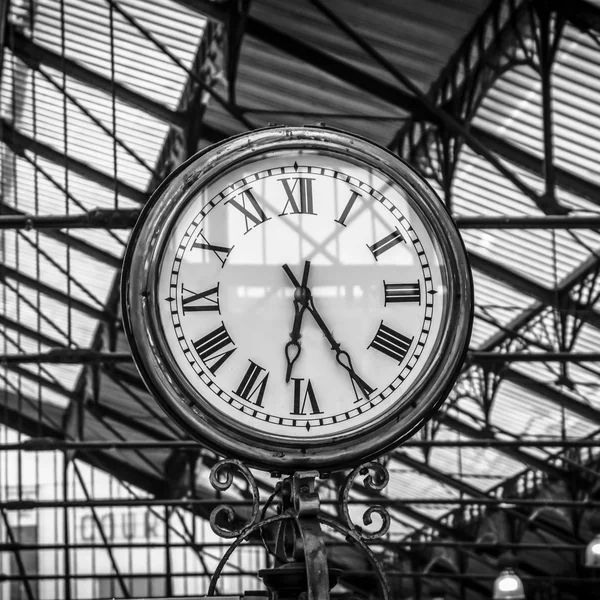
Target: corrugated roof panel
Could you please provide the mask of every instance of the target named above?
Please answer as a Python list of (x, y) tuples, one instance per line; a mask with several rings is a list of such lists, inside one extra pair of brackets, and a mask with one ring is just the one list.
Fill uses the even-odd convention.
[[(36, 161), (40, 170), (37, 175), (33, 164), (21, 157), (15, 156), (8, 149), (4, 159), (5, 182), (15, 181), (17, 185), (5, 189), (4, 204), (10, 205), (27, 214), (57, 215), (64, 214), (82, 214), (94, 208), (114, 208), (116, 204), (121, 209), (139, 207), (137, 203), (121, 197), (116, 201), (111, 191), (70, 171), (68, 179), (69, 194), (76, 200), (66, 200), (65, 194), (40, 171), (45, 173), (65, 190), (65, 171), (62, 167), (26, 152), (32, 162)], [(124, 253), (124, 240), (130, 232), (115, 231), (110, 233), (99, 229), (70, 229), (71, 235), (119, 258)]]
[[(37, 383), (10, 371), (3, 369), (0, 375), (0, 385), (9, 392), (18, 393), (21, 399), (21, 406), (27, 408), (22, 412), (28, 412), (33, 415), (37, 419), (40, 414), (43, 417), (54, 407), (65, 408), (69, 405), (69, 399), (63, 395), (41, 386)], [(62, 422), (53, 418), (54, 425), (59, 432), (62, 428)], [(2, 390), (0, 388), (0, 409), (5, 403)], [(46, 421), (47, 417), (42, 419), (42, 422)], [(19, 402), (15, 408), (19, 408)]]
[[(37, 278), (37, 265), (40, 264), (40, 277), (46, 284), (69, 293), (74, 297), (84, 301), (93, 303), (97, 300), (104, 303), (109, 292), (109, 287), (113, 279), (115, 270), (99, 263), (72, 248), (68, 253), (65, 245), (43, 235), (39, 235), (39, 247), (46, 256), (38, 253), (33, 246), (23, 240), (25, 236), (35, 244), (36, 239), (36, 232), (13, 232), (6, 231), (3, 259), (4, 264), (20, 271), (33, 278)], [(50, 258), (65, 269), (68, 256), (70, 261), (70, 268), (71, 280), (69, 285), (67, 276), (58, 269), (50, 260)], [(17, 235), (22, 236), (17, 250), (15, 239)]]
[[(18, 104), (18, 111), (13, 121), (15, 128), (19, 131), (41, 143), (51, 147), (61, 154), (65, 154), (75, 160), (79, 160), (113, 178), (115, 170), (114, 153), (117, 152), (117, 175), (118, 179), (140, 190), (144, 190), (149, 180), (150, 173), (122, 148), (114, 144), (112, 138), (71, 102), (66, 102), (63, 94), (38, 74), (36, 76), (35, 95), (44, 98), (44, 102), (36, 102), (34, 117), (33, 98), (33, 87), (29, 81), (31, 74), (16, 69), (13, 74), (17, 81), (24, 79), (21, 83), (27, 90), (20, 98)], [(154, 150), (154, 161), (168, 127), (155, 121), (158, 131), (153, 126), (152, 120), (149, 119), (148, 130), (162, 133), (153, 139), (150, 145)], [(10, 116), (12, 99), (3, 95), (4, 114)], [(105, 108), (109, 101), (107, 96), (104, 100)], [(135, 150), (134, 140), (129, 142)], [(93, 144), (89, 144), (91, 139), (95, 140)], [(117, 116), (117, 131), (119, 121)], [(113, 128), (110, 122), (109, 129)]]
[[(567, 230), (529, 230), (525, 229), (507, 230), (471, 230), (465, 229), (461, 233), (468, 248), (510, 269), (521, 273), (532, 280), (551, 288), (559, 283), (570, 273), (590, 256), (591, 248), (600, 244), (600, 237), (597, 233), (587, 230), (579, 230), (574, 234)], [(462, 206), (468, 206), (469, 213), (494, 215), (511, 214), (527, 214), (516, 199), (501, 208), (488, 205), (484, 213), (482, 203), (477, 206), (471, 199), (461, 198), (457, 193), (454, 205), (458, 213)], [(540, 182), (524, 173), (516, 171), (529, 185), (534, 186), (541, 192)], [(486, 180), (488, 175), (485, 169), (476, 176)], [(475, 159), (475, 163), (482, 163), (482, 159)], [(498, 203), (503, 201), (498, 197)]]
[[(74, 345), (85, 348), (89, 346), (93, 336), (97, 321), (73, 309), (69, 310), (67, 305), (41, 294), (38, 294), (36, 290), (11, 280), (2, 294), (1, 300), (2, 306), (2, 315), (16, 323), (24, 323), (31, 329), (53, 339), (60, 345), (67, 345), (69, 331)], [(12, 338), (17, 339), (16, 332)]]
[(473, 326), (469, 346), (472, 349), (477, 349), (487, 342), (490, 338), (499, 332), (499, 328), (482, 319), (475, 317), (473, 322)]
[(600, 45), (594, 43), (589, 35), (578, 30), (568, 23), (564, 30), (553, 73), (554, 101), (554, 136), (556, 164), (580, 175), (590, 181), (600, 184), (600, 177), (597, 166), (600, 161), (600, 108), (593, 98), (586, 99), (586, 95), (600, 93), (600, 84), (598, 78), (598, 70), (600, 63)]
[[(407, 469), (403, 466), (397, 470), (389, 464), (388, 469), (390, 472), (390, 481), (385, 491), (386, 496), (400, 500), (404, 498), (434, 499), (441, 498), (458, 498), (459, 494), (457, 491), (429, 477), (420, 474), (411, 469)], [(418, 504), (410, 507), (432, 518), (438, 518), (457, 506), (450, 504)]]
[[(115, 75), (117, 80), (125, 82), (127, 86), (171, 107), (176, 109), (182, 87), (187, 79), (187, 73), (178, 67), (158, 48), (114, 10), (113, 14)], [(109, 78), (111, 77), (110, 4), (101, 0), (92, 0), (85, 3), (85, 7), (75, 0), (69, 0), (65, 2), (64, 19), (66, 26), (65, 46), (66, 56)], [(189, 68), (193, 60), (205, 23), (205, 18), (175, 2), (164, 0), (149, 3), (138, 0), (122, 0), (119, 5), (168, 47)], [(49, 0), (38, 6), (35, 27), (35, 41), (61, 54), (61, 3), (57, 0)]]
[(476, 154), (468, 146), (462, 146), (461, 153), (452, 187), (453, 199), (453, 211), (458, 215), (538, 215), (542, 213), (534, 202), (520, 191), (486, 159)]
[[(517, 436), (523, 436), (560, 437), (564, 426), (570, 437), (582, 437), (597, 429), (600, 424), (589, 421), (567, 409), (564, 412), (564, 424), (563, 419), (562, 407), (542, 396), (511, 382), (504, 381), (500, 385), (492, 407), (492, 423)], [(536, 365), (515, 363), (512, 367), (530, 377), (535, 377), (537, 370)]]
[(500, 330), (499, 326), (506, 326), (519, 314), (534, 304), (535, 299), (501, 283), (497, 280), (474, 269), (473, 276), (475, 297), (476, 315), (481, 315), (481, 319), (475, 317), (474, 330), (471, 342), (471, 347), (475, 348), (481, 345)]

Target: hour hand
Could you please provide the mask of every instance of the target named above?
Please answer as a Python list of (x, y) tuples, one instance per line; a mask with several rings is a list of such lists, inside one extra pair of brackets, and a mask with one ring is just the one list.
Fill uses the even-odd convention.
[(310, 262), (306, 260), (302, 280), (300, 284), (287, 264), (283, 265), (284, 270), (292, 282), (296, 287), (294, 294), (294, 306), (295, 312), (293, 326), (290, 335), (290, 340), (285, 347), (285, 353), (287, 365), (286, 372), (286, 383), (290, 381), (293, 367), (301, 352), (300, 337), (301, 339), (301, 326), (304, 313), (308, 305), (308, 301), (310, 297), (310, 291), (307, 286)]

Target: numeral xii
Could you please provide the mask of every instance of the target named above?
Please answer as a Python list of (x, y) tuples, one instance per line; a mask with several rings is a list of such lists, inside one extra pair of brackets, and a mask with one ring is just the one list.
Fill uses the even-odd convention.
[[(283, 210), (279, 217), (291, 213), (300, 214), (315, 214), (313, 211), (313, 192), (312, 183), (315, 179), (303, 177), (295, 177), (293, 178), (285, 178), (279, 179), (284, 188), (287, 200)], [(290, 207), (290, 211), (288, 212), (288, 206)]]

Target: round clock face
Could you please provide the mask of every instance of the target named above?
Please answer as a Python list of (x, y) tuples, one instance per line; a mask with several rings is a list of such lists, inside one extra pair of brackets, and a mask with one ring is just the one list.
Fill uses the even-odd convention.
[[(287, 128), (248, 134), (254, 149), (236, 139), (216, 158), (204, 154), (189, 162), (162, 186), (141, 218), (128, 251), (123, 287), (127, 331), (142, 375), (165, 410), (198, 439), (218, 451), (273, 470), (291, 470), (301, 467), (336, 468), (371, 457), (391, 446), (423, 423), (442, 400), (454, 379), (468, 341), (472, 301), (467, 262), (455, 228), (431, 190), (406, 165), (383, 150), (359, 139), (362, 150), (356, 150), (357, 138), (326, 130), (308, 129), (322, 139), (317, 141), (300, 128), (292, 138)], [(378, 154), (393, 164), (391, 168), (378, 159)]]

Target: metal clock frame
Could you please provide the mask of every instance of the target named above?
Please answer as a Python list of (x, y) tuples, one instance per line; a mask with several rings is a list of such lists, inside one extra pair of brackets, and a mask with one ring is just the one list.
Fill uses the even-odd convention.
[[(418, 430), (443, 403), (457, 377), (467, 351), (473, 317), (473, 289), (470, 269), (464, 246), (453, 220), (431, 187), (410, 165), (388, 150), (356, 135), (328, 128), (327, 127), (271, 127), (236, 136), (198, 153), (169, 175), (152, 196), (142, 212), (134, 229), (125, 255), (121, 285), (121, 292), (124, 326), (136, 365), (151, 393), (169, 416), (196, 439), (219, 454), (242, 460), (255, 467), (288, 474), (303, 469), (316, 469), (323, 473), (338, 470), (370, 460), (393, 448)], [(157, 297), (158, 271), (163, 251), (171, 229), (183, 209), (205, 185), (246, 161), (273, 153), (304, 150), (335, 156), (373, 169), (404, 190), (428, 229), (444, 261), (445, 284), (448, 290), (439, 345), (428, 358), (418, 384), (410, 390), (401, 405), (413, 407), (399, 416), (400, 407), (382, 415), (356, 433), (324, 436), (305, 441), (287, 440), (241, 424), (216, 409), (198, 393), (182, 373), (168, 348), (159, 323)]]

